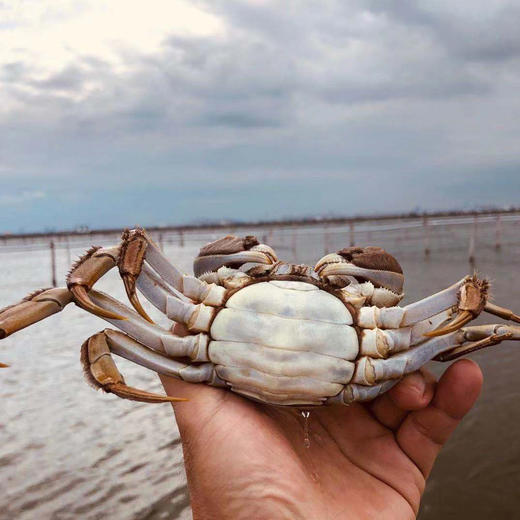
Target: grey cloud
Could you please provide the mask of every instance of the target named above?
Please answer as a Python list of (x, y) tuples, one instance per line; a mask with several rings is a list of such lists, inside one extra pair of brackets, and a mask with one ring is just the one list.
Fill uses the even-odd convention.
[(44, 90), (76, 91), (81, 88), (85, 80), (85, 73), (75, 66), (68, 66), (57, 74), (53, 74), (46, 78), (41, 80), (31, 80), (29, 84), (39, 89)]
[(445, 46), (451, 56), (464, 60), (483, 62), (499, 62), (520, 56), (520, 32), (518, 28), (520, 17), (520, 7), (511, 2), (487, 3), (484, 9), (479, 10), (479, 4), (455, 2), (448, 4), (438, 4), (434, 2), (418, 2), (411, 0), (390, 0), (386, 2), (371, 1), (370, 5), (375, 12), (384, 13), (405, 27), (419, 26), (431, 33), (431, 37), (437, 41), (440, 46)]
[(242, 128), (265, 127), (279, 126), (281, 123), (274, 118), (265, 118), (249, 115), (245, 113), (222, 112), (220, 113), (207, 113), (202, 120), (201, 118), (201, 124), (205, 124), (219, 126), (226, 126)]
[(365, 103), (398, 99), (428, 98), (439, 99), (455, 98), (460, 96), (486, 94), (490, 92), (492, 86), (482, 81), (462, 77), (458, 78), (448, 78), (444, 82), (438, 83), (425, 80), (420, 82), (401, 81), (397, 78), (390, 84), (384, 82), (376, 85), (348, 84), (338, 85), (320, 90), (319, 95), (332, 103)]
[(16, 82), (22, 79), (26, 72), (26, 67), (24, 63), (19, 61), (4, 64), (0, 69), (0, 79), (2, 82), (9, 83)]

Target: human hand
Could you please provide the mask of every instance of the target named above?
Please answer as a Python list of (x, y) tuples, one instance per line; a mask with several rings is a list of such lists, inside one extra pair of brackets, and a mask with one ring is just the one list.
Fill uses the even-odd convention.
[(194, 519), (256, 519), (405, 519), (415, 518), (428, 475), (441, 448), (462, 418), (472, 407), (481, 389), (482, 375), (478, 366), (470, 360), (461, 360), (449, 367), (437, 384), (432, 375), (425, 370), (408, 375), (390, 391), (370, 403), (311, 409), (309, 421), (309, 448), (304, 445), (304, 421), (298, 410), (277, 408), (252, 402), (229, 391), (201, 385), (193, 385), (163, 375), (162, 380), (168, 395), (189, 398), (188, 402), (173, 404), (181, 436)]

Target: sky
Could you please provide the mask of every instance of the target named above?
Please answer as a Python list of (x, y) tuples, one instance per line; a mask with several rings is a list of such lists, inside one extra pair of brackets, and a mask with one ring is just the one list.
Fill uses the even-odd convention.
[(520, 205), (520, 3), (514, 1), (454, 0), (283, 0), (147, 0), (0, 0), (0, 233), (60, 229), (165, 225), (229, 219), (241, 220), (384, 213)]

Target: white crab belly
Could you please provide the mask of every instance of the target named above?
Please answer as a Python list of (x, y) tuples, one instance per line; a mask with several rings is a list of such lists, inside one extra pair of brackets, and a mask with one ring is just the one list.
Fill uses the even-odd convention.
[(266, 402), (284, 404), (318, 404), (328, 397), (338, 394), (351, 379), (354, 371), (354, 363), (359, 351), (357, 334), (352, 325), (353, 319), (348, 309), (338, 298), (308, 283), (292, 281), (269, 281), (248, 286), (231, 296), (212, 324), (210, 334), (209, 357), (215, 365), (217, 375), (231, 386), (235, 391)]

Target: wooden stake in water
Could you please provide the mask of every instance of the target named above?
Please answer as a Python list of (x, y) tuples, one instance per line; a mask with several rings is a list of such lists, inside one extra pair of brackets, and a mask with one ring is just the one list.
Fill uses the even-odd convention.
[(163, 240), (163, 233), (159, 233), (159, 247), (161, 251), (164, 251)]
[(180, 247), (184, 247), (184, 234), (182, 230), (180, 230), (179, 233), (179, 241)]
[(56, 270), (56, 261), (55, 246), (54, 241), (51, 240), (50, 245), (49, 243), (50, 248), (51, 260), (51, 269), (52, 287), (56, 287), (57, 285)]
[(71, 253), (70, 248), (69, 237), (66, 237), (66, 245), (67, 261), (67, 265), (70, 266), (71, 264)]
[(497, 215), (496, 219), (495, 238), (495, 247), (496, 251), (501, 249), (502, 229), (502, 223), (501, 216)]
[(477, 217), (475, 214), (474, 218), (470, 236), (468, 254), (468, 260), (471, 266), (474, 267), (475, 265), (475, 249), (476, 245), (477, 223)]
[(331, 252), (330, 243), (330, 239), (329, 228), (327, 225), (325, 228), (323, 243), (324, 251), (324, 255), (325, 255)]
[(423, 217), (423, 223), (424, 245), (424, 255), (429, 257), (430, 253), (430, 231), (429, 222), (427, 217)]
[(352, 222), (350, 222), (349, 227), (350, 247), (353, 247), (355, 244), (354, 223)]

